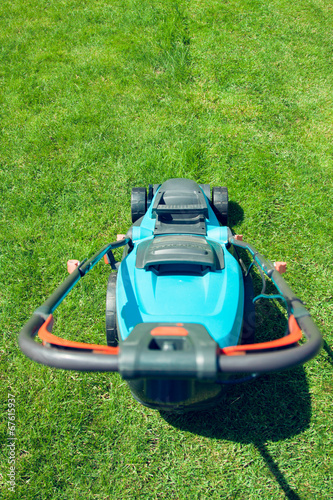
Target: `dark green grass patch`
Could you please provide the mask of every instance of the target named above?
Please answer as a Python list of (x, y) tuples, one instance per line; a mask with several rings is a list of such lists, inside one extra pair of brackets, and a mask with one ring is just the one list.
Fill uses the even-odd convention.
[[(2, 497), (32, 499), (233, 499), (332, 498), (332, 312), (332, 195), (333, 191), (332, 136), (332, 57), (333, 17), (329, 0), (290, 3), (284, 0), (184, 1), (15, 1), (2, 0), (0, 7), (0, 220), (1, 402), (4, 418), (0, 424)], [(325, 339), (324, 348), (315, 360), (293, 371), (266, 376), (228, 391), (222, 404), (213, 411), (172, 417), (141, 407), (132, 398), (126, 385), (117, 374), (92, 374), (58, 371), (34, 364), (20, 353), (17, 343), (18, 332), (29, 316), (66, 276), (66, 261), (71, 258), (84, 259), (130, 226), (130, 188), (161, 182), (171, 177), (187, 177), (201, 183), (228, 186), (231, 201), (231, 224), (270, 259), (288, 261), (287, 281), (308, 306)], [(55, 333), (70, 338), (104, 342), (104, 306), (108, 269), (100, 265), (76, 287), (56, 313)], [(7, 393), (15, 395), (16, 483), (14, 494), (9, 489)], [(274, 314), (266, 323), (274, 329)]]

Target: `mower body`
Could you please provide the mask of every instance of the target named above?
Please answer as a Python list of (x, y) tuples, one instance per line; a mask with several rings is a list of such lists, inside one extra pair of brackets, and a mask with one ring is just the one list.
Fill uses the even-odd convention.
[[(203, 327), (196, 347), (200, 353), (200, 343), (213, 342), (220, 348), (238, 344), (242, 336), (245, 294), (243, 272), (237, 260), (232, 254), (228, 242), (228, 228), (221, 226), (209, 200), (197, 183), (186, 179), (172, 179), (161, 185), (156, 192), (144, 216), (137, 220), (126, 235), (131, 238), (134, 248), (125, 248), (118, 271), (116, 287), (116, 311), (118, 338), (121, 345), (131, 339), (133, 330), (137, 325), (154, 324), (158, 326), (191, 324)], [(222, 384), (172, 377), (172, 365), (165, 376), (128, 381), (134, 397), (144, 404), (166, 410), (189, 409), (212, 402), (221, 394)], [(158, 351), (167, 349), (174, 350), (174, 364), (182, 363), (179, 351), (188, 349), (185, 343), (172, 343), (168, 336), (160, 335), (155, 346), (156, 355), (155, 361), (158, 365)], [(139, 342), (135, 347), (137, 353), (140, 348)]]

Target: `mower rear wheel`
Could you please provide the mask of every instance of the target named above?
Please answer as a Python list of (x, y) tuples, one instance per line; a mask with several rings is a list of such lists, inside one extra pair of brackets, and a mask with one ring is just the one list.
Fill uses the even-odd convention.
[(131, 194), (131, 211), (132, 221), (133, 223), (137, 221), (140, 217), (144, 216), (147, 210), (147, 193), (145, 188), (133, 188)]
[(228, 222), (228, 189), (225, 187), (213, 187), (212, 192), (212, 205), (214, 212), (217, 217), (219, 221), (223, 226), (227, 226)]
[(116, 347), (118, 344), (118, 337), (116, 315), (116, 290), (117, 272), (112, 272), (109, 277), (107, 286), (106, 303), (106, 331), (107, 345), (109, 346)]

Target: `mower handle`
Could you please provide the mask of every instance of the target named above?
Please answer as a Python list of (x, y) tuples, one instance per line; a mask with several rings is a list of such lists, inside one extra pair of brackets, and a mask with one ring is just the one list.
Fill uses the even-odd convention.
[[(83, 371), (119, 371), (124, 375), (122, 367), (124, 358), (118, 348), (113, 348), (109, 346), (97, 346), (93, 344), (83, 344), (59, 339), (51, 334), (53, 320), (52, 313), (75, 285), (104, 255), (116, 248), (126, 245), (133, 247), (133, 242), (129, 237), (105, 246), (90, 259), (81, 263), (77, 268), (34, 313), (32, 317), (23, 328), (19, 336), (19, 344), (21, 349), (29, 358), (46, 365), (59, 368)], [(228, 373), (263, 373), (284, 370), (306, 362), (317, 354), (322, 346), (322, 336), (300, 299), (297, 298), (280, 274), (276, 271), (273, 264), (262, 256), (250, 245), (229, 236), (229, 243), (245, 249), (251, 253), (255, 262), (268, 277), (272, 279), (277, 289), (287, 303), (290, 314), (289, 319), (294, 318), (292, 323), (289, 322), (291, 333), (291, 340), (289, 349), (272, 350), (259, 343), (251, 346), (233, 346), (222, 349), (215, 354), (216, 364), (216, 379), (219, 372)], [(147, 366), (136, 366), (135, 377), (146, 376), (156, 376), (156, 369), (152, 363), (147, 371)], [(196, 376), (195, 369), (187, 371), (185, 367), (177, 366), (177, 377), (191, 377)], [(300, 346), (296, 345), (295, 329), (301, 328), (308, 341)], [(39, 331), (43, 330), (44, 343), (52, 344), (51, 348), (34, 342), (34, 338)], [(128, 350), (130, 343), (125, 341), (122, 346), (124, 352)], [(254, 349), (262, 351), (260, 353), (244, 355)], [(169, 359), (170, 353), (163, 353), (164, 357)], [(170, 376), (175, 374), (170, 368)]]
[[(312, 319), (310, 316), (303, 316), (297, 319), (297, 323), (307, 339), (305, 344), (293, 346), (287, 349), (276, 350), (269, 352), (262, 352), (258, 354), (241, 355), (245, 354), (247, 346), (244, 344), (244, 351), (239, 352), (240, 355), (235, 351), (234, 355), (220, 355), (218, 361), (219, 367), (219, 371), (226, 373), (263, 373), (286, 370), (304, 363), (314, 357), (320, 351), (323, 342), (321, 334)], [(257, 343), (257, 349), (260, 350), (260, 343)]]

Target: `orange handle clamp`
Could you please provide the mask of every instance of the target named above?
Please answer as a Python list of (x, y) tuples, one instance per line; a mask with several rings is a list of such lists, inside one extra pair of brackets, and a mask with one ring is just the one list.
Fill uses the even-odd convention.
[(114, 347), (96, 344), (83, 343), (74, 341), (67, 340), (56, 336), (51, 333), (54, 321), (53, 315), (51, 313), (46, 320), (39, 330), (38, 333), (39, 338), (43, 341), (43, 345), (47, 343), (55, 345), (62, 347), (82, 349), (86, 349), (105, 354), (110, 354), (115, 355), (119, 353), (119, 347)]
[(221, 349), (219, 353), (231, 356), (229, 355), (245, 355), (246, 351), (263, 350), (275, 348), (284, 347), (295, 343), (299, 341), (302, 336), (302, 332), (294, 316), (290, 315), (288, 320), (289, 330), (290, 333), (286, 336), (272, 341), (260, 343), (244, 345), (231, 346)]

